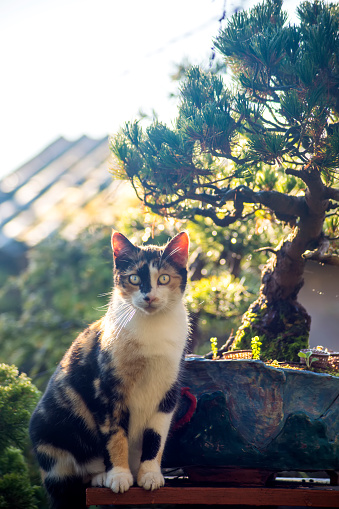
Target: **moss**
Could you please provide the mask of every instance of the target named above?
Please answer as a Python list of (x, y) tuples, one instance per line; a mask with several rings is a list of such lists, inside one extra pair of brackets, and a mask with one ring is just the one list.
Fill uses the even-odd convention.
[(259, 300), (252, 304), (248, 311), (244, 314), (241, 325), (236, 334), (232, 345), (232, 349), (251, 349), (251, 340), (254, 336), (258, 336), (261, 342), (261, 360), (277, 359), (279, 361), (298, 361), (298, 353), (301, 349), (308, 348), (309, 340), (310, 321), (305, 309), (296, 302), (282, 301), (278, 301), (268, 306), (266, 302)]

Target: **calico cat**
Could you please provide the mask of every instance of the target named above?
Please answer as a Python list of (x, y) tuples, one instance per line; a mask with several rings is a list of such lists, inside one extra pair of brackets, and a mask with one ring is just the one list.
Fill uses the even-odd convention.
[(176, 406), (179, 389), (179, 376), (188, 333), (187, 313), (182, 299), (186, 284), (189, 239), (185, 232), (179, 233), (164, 247), (135, 247), (122, 233), (114, 232), (112, 238), (114, 261), (114, 288), (106, 315), (79, 335), (64, 356), (51, 379), (43, 396), (33, 414), (30, 423), (30, 436), (41, 470), (43, 481), (51, 501), (51, 508), (85, 508), (85, 486), (107, 486), (115, 492), (125, 492), (135, 482), (147, 490), (159, 489), (165, 482), (160, 469), (163, 450)]

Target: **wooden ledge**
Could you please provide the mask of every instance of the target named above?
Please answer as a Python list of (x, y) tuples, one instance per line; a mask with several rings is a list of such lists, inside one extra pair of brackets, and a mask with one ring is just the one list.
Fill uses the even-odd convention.
[(289, 487), (234, 487), (183, 485), (167, 485), (155, 491), (148, 491), (138, 487), (133, 487), (125, 493), (116, 494), (107, 488), (88, 488), (86, 492), (86, 502), (87, 508), (91, 505), (144, 505), (163, 504), (220, 505), (285, 506), (328, 507), (339, 508), (339, 487), (335, 486)]

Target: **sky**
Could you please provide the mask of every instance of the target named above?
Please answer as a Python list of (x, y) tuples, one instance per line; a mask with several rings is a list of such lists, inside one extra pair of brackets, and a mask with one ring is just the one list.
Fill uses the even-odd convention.
[[(236, 9), (253, 5), (255, 0), (96, 0), (0, 0), (0, 179), (36, 155), (59, 136), (74, 140), (85, 134), (95, 139), (114, 134), (125, 122), (137, 118), (140, 110), (148, 114), (154, 110), (161, 121), (168, 123), (176, 116), (177, 101), (169, 97), (178, 87), (169, 77), (186, 57), (193, 64), (209, 65), (214, 38), (226, 22), (220, 20), (225, 9), (228, 16)], [(294, 8), (298, 1), (287, 0), (285, 9)]]

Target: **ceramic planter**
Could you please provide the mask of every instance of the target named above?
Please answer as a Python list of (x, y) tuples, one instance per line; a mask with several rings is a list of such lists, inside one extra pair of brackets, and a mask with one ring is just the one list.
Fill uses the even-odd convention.
[(320, 470), (339, 471), (339, 378), (311, 372), (269, 367), (261, 361), (251, 360), (210, 360), (194, 357), (186, 357), (183, 385), (187, 388), (183, 391), (174, 429), (167, 444), (164, 457), (165, 466), (182, 467), (201, 466), (210, 468), (225, 467), (268, 470), (273, 472), (287, 470), (309, 471)]

